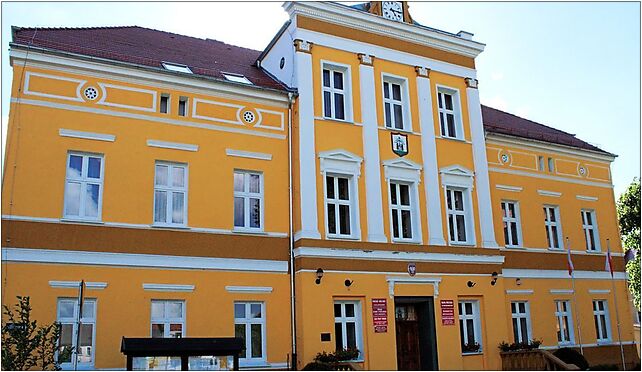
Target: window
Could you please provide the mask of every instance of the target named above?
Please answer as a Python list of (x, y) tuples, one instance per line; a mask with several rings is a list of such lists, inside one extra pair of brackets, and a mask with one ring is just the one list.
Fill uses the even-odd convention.
[(411, 200), (415, 198), (411, 195), (414, 191), (414, 185), (410, 184), (393, 181), (390, 182), (390, 202), (392, 225), (392, 232), (393, 240), (413, 240), (413, 233), (415, 222), (413, 216), (414, 213), (413, 208), (417, 208)]
[(509, 201), (502, 201), (501, 203), (505, 245), (509, 247), (515, 247), (520, 246), (521, 236), (521, 229), (519, 211), (519, 206), (517, 202)]
[(230, 73), (223, 73), (224, 78), (229, 81), (245, 84), (253, 85), (253, 83), (243, 75)]
[(262, 175), (258, 173), (239, 171), (234, 171), (234, 227), (244, 229), (256, 229), (260, 230), (262, 228), (263, 212), (263, 194)]
[(458, 308), (459, 314), (460, 336), (462, 353), (472, 353), (481, 352), (481, 324), (479, 308), (479, 301), (458, 301)]
[(550, 157), (548, 159), (548, 171), (550, 172), (554, 172), (555, 170), (554, 163), (554, 159)]
[(559, 219), (559, 210), (557, 206), (544, 206), (543, 208), (545, 220), (546, 233), (548, 245), (550, 249), (562, 249), (561, 243), (562, 237), (561, 229)]
[(185, 336), (185, 305), (184, 301), (161, 300), (152, 300), (151, 305), (151, 338), (181, 338)]
[(520, 301), (516, 302), (511, 302), (512, 321), (513, 327), (514, 341), (517, 343), (521, 342), (524, 343), (529, 343), (531, 336), (531, 329), (529, 309), (529, 305), (527, 301)]
[(75, 153), (69, 153), (67, 159), (67, 164), (64, 209), (63, 214), (65, 218), (69, 218), (95, 220), (99, 220), (102, 206), (102, 199), (103, 179), (104, 175), (103, 168), (103, 156), (99, 155)]
[(160, 105), (159, 110), (160, 108), (160, 113), (165, 113), (166, 115), (169, 111), (169, 102), (170, 96), (167, 94), (161, 94), (160, 99)]
[(538, 156), (538, 167), (539, 171), (544, 171), (545, 169), (544, 157), (542, 156)]
[(437, 89), (438, 101), (438, 109), (441, 134), (443, 137), (456, 138), (463, 138), (463, 134), (460, 127), (459, 110), (459, 106), (458, 91), (440, 87)]
[(593, 300), (593, 307), (594, 321), (596, 334), (596, 338), (598, 343), (603, 342), (609, 342), (610, 338), (609, 325), (608, 304), (606, 300)]
[(363, 355), (363, 348), (361, 330), (361, 309), (360, 302), (356, 301), (335, 301), (334, 304), (335, 330), (335, 338), (336, 350), (351, 349), (356, 349), (360, 351), (358, 359), (362, 359)]
[(156, 162), (155, 169), (154, 218), (154, 224), (160, 225), (183, 226), (186, 224), (187, 196), (187, 166), (182, 164), (169, 163), (163, 162)]
[[(61, 363), (64, 368), (68, 368), (71, 364), (74, 357), (77, 358), (78, 365), (86, 367), (92, 367), (94, 362), (95, 344), (96, 306), (96, 301), (92, 299), (86, 299), (83, 301), (82, 314), (80, 321), (80, 329), (78, 329), (78, 313), (79, 309), (77, 299), (59, 299), (57, 306), (57, 321), (61, 324), (61, 329), (58, 353)], [(80, 345), (77, 344), (76, 334), (80, 330)]]
[(388, 128), (402, 130), (411, 130), (407, 110), (408, 99), (405, 90), (406, 88), (404, 80), (394, 78), (385, 76), (383, 80), (383, 85), (385, 125)]
[(340, 120), (349, 120), (349, 110), (350, 100), (349, 87), (349, 72), (347, 67), (341, 67), (323, 63), (322, 74), (323, 108), (323, 114), (325, 118)]
[(241, 351), (240, 358), (240, 362), (248, 363), (255, 362), (263, 362), (266, 360), (265, 313), (265, 307), (263, 303), (259, 302), (236, 302), (234, 305), (235, 331), (235, 337), (242, 338), (245, 342), (245, 350)]
[(178, 72), (187, 73), (191, 74), (192, 72), (188, 66), (182, 64), (166, 62), (162, 62), (162, 66), (167, 70)]
[(468, 212), (466, 211), (467, 197), (466, 191), (461, 189), (446, 187), (447, 210), (449, 234), (449, 239), (451, 243), (468, 243), (467, 228)]
[(186, 97), (181, 97), (179, 98), (178, 111), (178, 115), (181, 116), (186, 116), (187, 114), (187, 108), (188, 98)]
[(587, 251), (599, 251), (600, 247), (599, 236), (597, 228), (595, 213), (593, 210), (581, 210), (582, 224), (585, 236), (586, 247)]
[(560, 345), (567, 344), (574, 344), (574, 335), (573, 328), (570, 302), (566, 300), (556, 300), (555, 305), (556, 309), (555, 314), (557, 321), (556, 327), (557, 329), (557, 340)]
[(326, 205), (327, 227), (328, 235), (338, 237), (348, 237), (352, 236), (351, 227), (352, 217), (351, 184), (352, 176), (340, 176), (326, 175)]

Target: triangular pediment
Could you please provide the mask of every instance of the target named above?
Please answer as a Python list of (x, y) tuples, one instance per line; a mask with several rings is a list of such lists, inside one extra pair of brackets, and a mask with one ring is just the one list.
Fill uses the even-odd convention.
[(460, 165), (454, 165), (446, 167), (440, 169), (440, 173), (442, 174), (446, 174), (456, 176), (462, 176), (473, 177), (474, 173), (470, 170)]
[(344, 161), (360, 163), (362, 162), (363, 158), (348, 151), (340, 149), (336, 149), (338, 150), (334, 150), (324, 151), (319, 153), (319, 158), (323, 159), (339, 161)]
[(397, 159), (392, 159), (384, 161), (383, 160), (383, 165), (387, 167), (394, 167), (415, 170), (421, 170), (422, 166), (410, 160), (399, 158)]

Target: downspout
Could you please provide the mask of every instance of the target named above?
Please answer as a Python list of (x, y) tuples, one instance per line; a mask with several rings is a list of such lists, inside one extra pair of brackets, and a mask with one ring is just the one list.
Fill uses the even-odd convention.
[(291, 357), (292, 363), (291, 370), (297, 370), (297, 354), (296, 331), (295, 298), (295, 289), (294, 256), (293, 251), (294, 247), (293, 228), (293, 207), (292, 160), (292, 108), (294, 97), (294, 95), (291, 91), (288, 95), (288, 166), (289, 200), (288, 204), (289, 208), (289, 243), (290, 265), (290, 279), (291, 325), (292, 347), (292, 355)]

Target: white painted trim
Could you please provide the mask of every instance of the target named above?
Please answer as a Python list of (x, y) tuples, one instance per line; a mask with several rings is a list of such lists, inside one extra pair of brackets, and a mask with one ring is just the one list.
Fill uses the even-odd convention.
[(451, 165), (453, 166), (444, 167), (438, 170), (441, 176), (441, 182), (443, 186), (449, 186), (465, 188), (473, 188), (474, 182), (474, 172), (460, 165)]
[(387, 277), (386, 280), (388, 283), (389, 290), (389, 294), (390, 298), (394, 298), (394, 294), (395, 284), (399, 283), (408, 284), (432, 284), (434, 289), (434, 296), (436, 299), (439, 295), (439, 285), (441, 281), (441, 278), (429, 277)]
[(533, 152), (537, 152), (543, 150), (554, 155), (560, 155), (569, 156), (584, 160), (607, 162), (613, 162), (616, 156), (601, 153), (589, 150), (581, 149), (575, 147), (562, 145), (558, 144), (519, 137), (490, 132), (488, 134), (487, 143), (504, 146), (516, 147)]
[(606, 294), (611, 293), (611, 290), (609, 289), (590, 289), (588, 290), (589, 294)]
[(503, 256), (478, 255), (464, 254), (439, 253), (417, 252), (368, 251), (361, 250), (307, 247), (294, 248), (294, 257), (314, 257), (325, 258), (348, 259), (378, 260), (399, 261), (437, 262), (450, 263), (489, 264), (501, 264), (505, 261)]
[(5, 262), (23, 262), (81, 265), (88, 265), (161, 268), (234, 271), (288, 273), (288, 261), (220, 258), (185, 256), (155, 255), (147, 254), (114, 253), (82, 251), (74, 251), (43, 249), (33, 249), (2, 247), (2, 254)]
[(543, 190), (537, 190), (537, 192), (539, 195), (546, 196), (555, 197), (559, 197), (563, 194), (560, 192), (551, 191)]
[(143, 282), (142, 286), (144, 290), (148, 291), (171, 292), (193, 292), (196, 286), (192, 285), (168, 284), (144, 283)]
[[(568, 270), (551, 270), (529, 269), (503, 269), (502, 273), (505, 278), (552, 279), (571, 279)], [(574, 275), (575, 279), (594, 279), (598, 280), (611, 279), (610, 273), (606, 271), (583, 271), (575, 270)], [(626, 278), (626, 272), (614, 272), (614, 279), (623, 280)]]
[(530, 295), (534, 293), (534, 290), (530, 289), (527, 289), (523, 290), (507, 290), (505, 291), (507, 295)]
[(102, 141), (113, 142), (115, 141), (116, 137), (115, 135), (106, 134), (89, 132), (80, 131), (60, 128), (59, 131), (59, 136), (63, 137), (67, 137), (85, 139)]
[(549, 292), (551, 294), (567, 294), (569, 295), (574, 293), (575, 292), (571, 289), (550, 289)]
[[(80, 285), (80, 281), (57, 281), (53, 280), (49, 282), (50, 287), (55, 288), (67, 288), (78, 289)], [(108, 284), (105, 282), (85, 282), (85, 288), (90, 289), (101, 290), (106, 288)]]
[[(408, 272), (374, 271), (344, 270), (324, 270), (324, 273), (352, 274), (380, 275), (384, 274), (387, 275), (408, 275)], [(469, 273), (449, 273), (432, 272), (428, 273), (416, 273), (416, 277), (444, 276), (469, 277), (491, 277), (491, 274), (483, 273), (477, 273), (473, 274)], [(316, 269), (300, 269), (295, 272), (298, 273), (316, 273)]]
[[(388, 103), (391, 105), (391, 113), (393, 109), (392, 105), (400, 101), (402, 108), (402, 122), (403, 128), (397, 128), (393, 125), (397, 123), (396, 122), (390, 127), (386, 126), (385, 119), (385, 114), (384, 117), (383, 127), (388, 130), (413, 133), (412, 110), (411, 106), (409, 82), (407, 77), (398, 75), (394, 75), (383, 70), (380, 77), (382, 97), (381, 106), (382, 112), (385, 112), (385, 104)], [(392, 88), (389, 84), (395, 84), (400, 86), (401, 94), (401, 101), (394, 100), (392, 96)], [(384, 93), (385, 87), (384, 89), (385, 83), (388, 83), (391, 90), (389, 98), (385, 98)], [(391, 114), (391, 119), (396, 121), (395, 116)]]
[(523, 187), (513, 186), (496, 184), (495, 187), (496, 189), (505, 191), (516, 192), (521, 192), (523, 189)]
[(272, 160), (272, 154), (263, 153), (255, 152), (251, 152), (239, 150), (229, 149), (229, 148), (225, 150), (227, 156), (230, 156), (246, 158), (261, 160), (265, 160), (269, 161)]
[[(588, 347), (609, 346), (611, 345), (616, 346), (614, 345), (619, 345), (620, 343), (616, 341), (610, 341), (612, 342), (589, 343), (582, 343), (582, 347)], [(557, 349), (561, 347), (579, 347), (579, 344), (567, 344), (548, 346), (540, 346), (541, 349), (548, 350), (553, 350)], [(631, 345), (635, 344), (635, 341), (621, 341), (622, 345)]]
[(60, 109), (79, 112), (91, 113), (116, 117), (148, 121), (160, 124), (165, 124), (205, 129), (232, 133), (236, 133), (269, 138), (279, 139), (283, 140), (287, 136), (280, 134), (268, 133), (242, 128), (228, 127), (220, 125), (200, 123), (186, 120), (179, 120), (168, 118), (136, 113), (131, 113), (106, 109), (67, 104), (54, 102), (37, 100), (19, 99), (12, 97), (10, 102), (36, 106)]
[(320, 171), (322, 173), (330, 173), (349, 174), (360, 178), (361, 172), (361, 164), (364, 159), (348, 151), (341, 149), (325, 151), (319, 153)]
[[(157, 92), (153, 90), (144, 89), (113, 84), (98, 82), (98, 86), (101, 88), (102, 92), (100, 100), (95, 103), (101, 105), (135, 110), (151, 112), (156, 112), (157, 96)], [(145, 107), (122, 104), (106, 102), (107, 96), (106, 88), (114, 88), (120, 90), (131, 91), (141, 93), (146, 93), (151, 95), (151, 107)]]
[(589, 181), (579, 180), (545, 174), (541, 174), (511, 169), (506, 169), (494, 167), (488, 167), (489, 171), (499, 173), (509, 174), (543, 179), (572, 183), (590, 186), (602, 187), (607, 188), (613, 188), (613, 185), (606, 183)]
[(576, 194), (576, 199), (586, 201), (597, 201), (598, 199), (598, 197), (591, 196), (577, 195)]
[[(457, 135), (456, 137), (446, 136), (441, 131), (441, 122), (439, 122), (440, 131), (439, 138), (447, 140), (456, 140), (471, 143), (473, 143), (465, 138), (465, 134), (461, 102), (462, 102), (460, 89), (453, 87), (440, 84), (435, 84), (435, 89), (437, 93), (436, 101), (439, 102), (439, 93), (444, 94), (451, 95), (453, 103), (453, 110), (447, 110), (444, 101), (441, 109), (437, 104), (439, 114), (443, 113), (444, 120), (448, 120), (446, 118), (447, 111), (451, 111), (454, 116), (455, 124), (455, 131)], [(447, 125), (445, 122), (444, 125), (447, 129)], [(441, 115), (437, 116), (441, 118)]]
[(227, 292), (234, 293), (252, 293), (256, 294), (263, 293), (272, 293), (273, 287), (246, 286), (226, 286), (225, 288)]
[(393, 158), (382, 162), (384, 169), (384, 176), (387, 181), (393, 180), (404, 181), (418, 184), (421, 180), (421, 174), (422, 166), (410, 160), (401, 158)]
[(147, 139), (147, 146), (160, 148), (180, 150), (195, 152), (198, 151), (199, 146), (198, 145), (178, 143), (172, 142), (168, 142), (159, 140), (155, 140)]
[[(80, 90), (84, 85), (87, 81), (85, 80), (70, 78), (62, 76), (58, 76), (34, 72), (30, 71), (25, 71), (25, 77), (23, 91), (23, 95), (32, 95), (36, 96), (66, 100), (78, 102), (84, 102), (84, 100), (81, 96)], [(60, 80), (73, 82), (78, 84), (76, 88), (76, 97), (63, 96), (52, 94), (31, 91), (30, 86), (31, 76), (37, 76), (56, 80)]]

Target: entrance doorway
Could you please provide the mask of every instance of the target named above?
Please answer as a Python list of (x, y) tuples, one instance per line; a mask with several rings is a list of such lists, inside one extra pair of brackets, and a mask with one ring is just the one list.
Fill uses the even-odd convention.
[(438, 370), (437, 357), (437, 348), (433, 297), (395, 297), (395, 319), (397, 354), (397, 366), (398, 370)]

